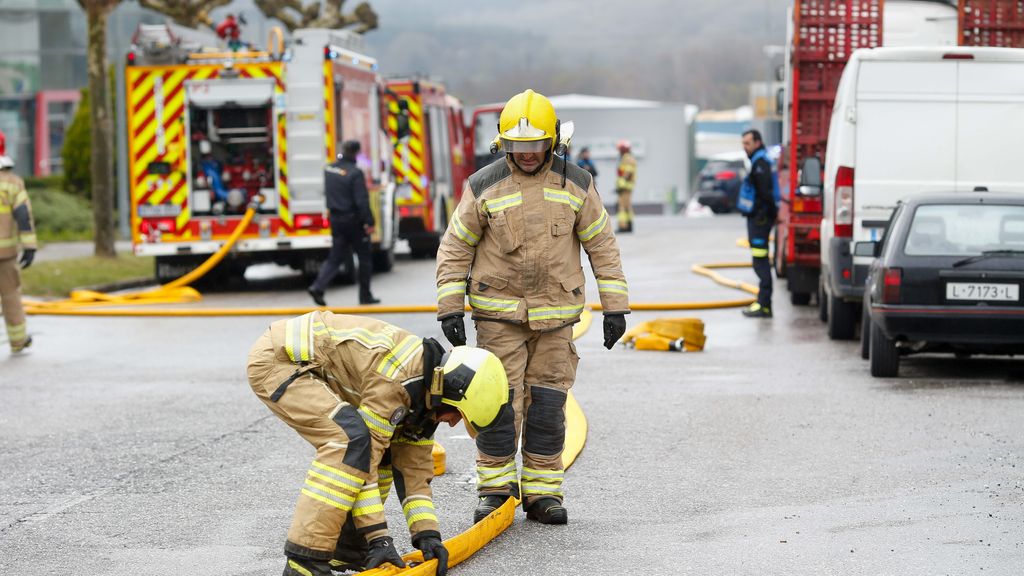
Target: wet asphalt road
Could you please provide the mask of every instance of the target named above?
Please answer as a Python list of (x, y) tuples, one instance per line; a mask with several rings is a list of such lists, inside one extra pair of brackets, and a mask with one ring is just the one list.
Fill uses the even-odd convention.
[[(591, 427), (586, 448), (566, 477), (568, 527), (543, 527), (517, 516), (514, 526), (451, 574), (725, 574), (1021, 574), (1024, 559), (1024, 362), (997, 358), (916, 357), (905, 361), (898, 380), (872, 380), (855, 344), (829, 342), (813, 308), (791, 308), (783, 288), (775, 297), (775, 320), (746, 320), (735, 310), (631, 314), (629, 323), (661, 316), (697, 316), (707, 322), (708, 346), (702, 354), (603, 350), (599, 321), (577, 344), (582, 358), (575, 391)], [(297, 492), (313, 452), (254, 397), (244, 379), (245, 354), (272, 318), (97, 319), (34, 317), (29, 320), (37, 344), (23, 357), (0, 357), (0, 575), (270, 575), (282, 570), (281, 548)], [(620, 239), (633, 301), (733, 299), (739, 294), (688, 272), (694, 262), (746, 260), (747, 254), (733, 243), (744, 227), (740, 218), (640, 218), (636, 234)], [(448, 453), (448, 473), (433, 483), (445, 537), (469, 528), (474, 499), (471, 443), (459, 427), (438, 434)], [(207, 296), (201, 306), (285, 306), (309, 304), (300, 280), (260, 280)], [(434, 297), (433, 262), (405, 260), (392, 273), (375, 276), (374, 291), (387, 303), (431, 304)], [(424, 336), (443, 337), (431, 314), (383, 316)], [(398, 506), (388, 503), (388, 515), (400, 550), (410, 547)], [(356, 287), (340, 285), (327, 293), (329, 304), (355, 304)], [(749, 269), (724, 274), (754, 282)], [(597, 299), (592, 278), (587, 293)]]

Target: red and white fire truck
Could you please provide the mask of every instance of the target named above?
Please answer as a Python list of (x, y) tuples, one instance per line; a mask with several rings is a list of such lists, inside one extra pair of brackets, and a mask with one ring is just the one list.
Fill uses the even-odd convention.
[(387, 130), (392, 143), (392, 169), (396, 185), (395, 200), (397, 215), (398, 237), (408, 242), (413, 257), (433, 257), (461, 194), (466, 180), (473, 171), (463, 119), (462, 103), (447, 92), (443, 84), (425, 79), (391, 79), (386, 82)]
[(258, 212), (220, 268), (221, 273), (240, 274), (251, 264), (274, 261), (314, 276), (331, 243), (325, 200), (323, 168), (335, 159), (342, 140), (360, 140), (363, 152), (358, 161), (363, 166), (378, 226), (373, 239), (376, 270), (390, 270), (394, 245), (393, 198), (389, 144), (383, 127), (381, 93), (383, 87), (375, 60), (361, 53), (361, 37), (352, 33), (318, 29), (295, 30), (287, 48), (280, 40), (267, 51), (233, 51), (185, 46), (164, 26), (140, 26), (127, 58), (126, 79), (129, 186), (132, 237), (135, 255), (155, 255), (157, 279), (168, 280), (187, 272), (220, 247), (239, 223), (251, 198), (261, 196)]

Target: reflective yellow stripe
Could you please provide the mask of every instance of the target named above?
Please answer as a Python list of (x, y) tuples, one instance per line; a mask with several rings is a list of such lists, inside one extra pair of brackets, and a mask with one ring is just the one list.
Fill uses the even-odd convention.
[(491, 298), (470, 294), (469, 297), (469, 302), (472, 308), (483, 310), (503, 312), (515, 312), (518, 308), (519, 300), (511, 300)]
[(17, 324), (18, 325), (6, 324), (7, 335), (9, 342), (16, 344), (21, 342), (27, 339), (27, 323)]
[(352, 516), (363, 516), (379, 512), (383, 512), (383, 505), (377, 485), (373, 485), (370, 487), (364, 487), (356, 499), (352, 512)]
[(311, 489), (304, 488), (300, 491), (304, 495), (320, 502), (324, 503), (341, 510), (347, 512), (351, 510), (351, 506), (340, 503), (317, 492)]
[(322, 473), (332, 476), (338, 483), (342, 483), (351, 486), (357, 491), (360, 489), (364, 482), (362, 478), (345, 472), (341, 470), (322, 463), (318, 461), (314, 460), (311, 465), (316, 468)]
[(478, 244), (480, 240), (479, 236), (470, 231), (461, 221), (457, 213), (453, 215), (451, 228), (454, 234), (468, 245), (474, 247)]
[(500, 468), (482, 467), (477, 467), (478, 479), (478, 487), (499, 487), (516, 482), (516, 470), (514, 462), (511, 462)]
[(403, 437), (400, 437), (393, 440), (393, 443), (398, 443), (410, 445), (423, 446), (433, 446), (435, 442), (433, 439), (425, 439), (415, 440)]
[(21, 233), (19, 236), (21, 243), (25, 245), (35, 245), (37, 242), (37, 238), (35, 233)]
[(406, 499), (403, 505), (403, 509), (409, 528), (411, 528), (415, 522), (426, 520), (437, 522), (437, 518), (434, 505), (431, 499), (425, 496), (413, 496)]
[(341, 342), (354, 340), (369, 348), (383, 347), (388, 348), (394, 347), (394, 340), (387, 333), (373, 332), (364, 328), (340, 329), (330, 328), (329, 332), (333, 342)]
[(389, 467), (380, 467), (378, 470), (378, 487), (382, 502), (386, 500), (390, 492), (393, 482), (393, 470)]
[(543, 307), (528, 309), (528, 320), (558, 319), (572, 318), (580, 314), (583, 309), (583, 304), (578, 305), (551, 307)]
[(312, 573), (297, 562), (291, 559), (288, 559), (288, 566), (292, 569), (299, 573), (303, 576), (312, 576)]
[(368, 428), (389, 437), (395, 432), (395, 426), (391, 425), (389, 421), (366, 407), (360, 406), (357, 411), (365, 422)]
[(512, 194), (493, 199), (486, 199), (483, 201), (486, 211), (491, 214), (494, 214), (511, 207), (521, 205), (523, 201), (521, 192)]
[(628, 289), (626, 281), (610, 280), (599, 280), (597, 281), (599, 292), (604, 293), (614, 293), (628, 295)]
[(756, 258), (765, 257), (769, 255), (769, 248), (751, 248), (752, 257)]
[(579, 198), (567, 191), (552, 189), (544, 187), (543, 191), (545, 200), (569, 205), (573, 210), (575, 212), (579, 212), (583, 205), (583, 200)]
[(545, 494), (562, 495), (561, 487), (564, 476), (564, 470), (541, 470), (523, 466), (522, 479), (521, 485), (524, 494)]
[(17, 245), (17, 241), (13, 238), (0, 238), (0, 248), (4, 248), (13, 247)]
[(442, 284), (437, 290), (437, 298), (440, 302), (443, 298), (454, 295), (461, 295), (464, 297), (467, 285), (467, 281), (459, 281)]
[(313, 359), (312, 333), (311, 318), (312, 313), (308, 313), (299, 317), (287, 321), (285, 327), (285, 349), (290, 359), (294, 362), (307, 362)]
[(608, 221), (609, 216), (606, 210), (602, 209), (602, 213), (600, 217), (584, 229), (584, 230), (577, 233), (579, 239), (583, 242), (589, 241), (603, 231)]
[(0, 204), (0, 214), (2, 214), (11, 213), (12, 209), (9, 205), (5, 204)]
[(377, 368), (377, 372), (387, 377), (392, 378), (401, 366), (402, 368), (421, 344), (422, 340), (418, 337), (410, 335), (401, 341), (398, 346), (393, 348), (381, 361)]

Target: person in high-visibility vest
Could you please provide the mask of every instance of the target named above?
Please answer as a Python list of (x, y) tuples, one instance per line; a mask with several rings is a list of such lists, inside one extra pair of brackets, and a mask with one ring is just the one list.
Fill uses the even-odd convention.
[[(0, 156), (0, 303), (5, 321), (8, 338), (12, 352), (19, 353), (32, 344), (32, 339), (27, 330), (26, 318), (21, 301), (19, 268), (27, 268), (32, 264), (36, 250), (36, 237), (29, 199), (22, 179), (13, 173), (14, 163), (9, 156)], [(18, 245), (22, 248), (20, 261), (18, 259)]]
[(632, 195), (634, 188), (637, 162), (631, 151), (631, 143), (626, 139), (618, 141), (617, 146), (620, 156), (617, 172), (617, 178), (615, 191), (618, 197), (618, 207), (617, 212), (618, 232), (632, 232), (634, 216), (632, 205)]

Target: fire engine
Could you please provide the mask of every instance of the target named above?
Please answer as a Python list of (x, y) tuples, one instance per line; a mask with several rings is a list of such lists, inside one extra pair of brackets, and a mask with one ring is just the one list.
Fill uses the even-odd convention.
[(139, 26), (126, 62), (128, 164), (132, 238), (135, 254), (156, 256), (156, 277), (163, 282), (187, 272), (220, 247), (241, 220), (247, 205), (255, 196), (261, 198), (257, 213), (218, 272), (239, 275), (251, 264), (269, 262), (287, 265), (313, 277), (332, 242), (326, 213), (323, 168), (335, 159), (342, 140), (360, 140), (363, 152), (358, 160), (364, 171), (377, 224), (373, 240), (375, 269), (386, 272), (394, 262), (393, 189), (389, 168), (390, 156), (382, 122), (380, 92), (383, 87), (375, 60), (361, 53), (361, 37), (349, 32), (318, 29), (295, 30), (287, 49), (278, 30), (267, 51), (242, 48), (238, 51), (185, 45), (165, 26)]
[(444, 84), (426, 79), (391, 79), (386, 82), (387, 130), (392, 143), (392, 169), (396, 186), (395, 197), (398, 237), (408, 242), (412, 257), (418, 258), (435, 256), (443, 233), (461, 195), (465, 183), (472, 171), (460, 101), (446, 92)]

